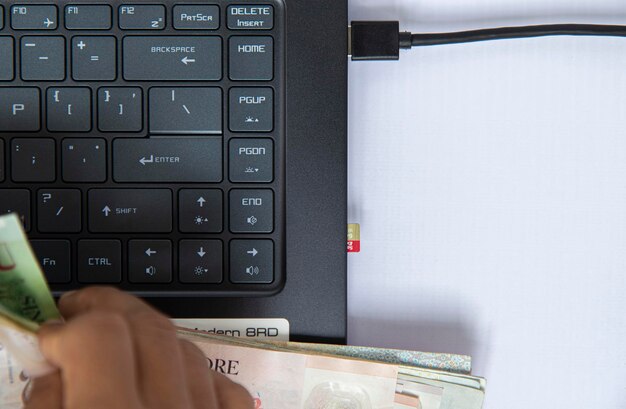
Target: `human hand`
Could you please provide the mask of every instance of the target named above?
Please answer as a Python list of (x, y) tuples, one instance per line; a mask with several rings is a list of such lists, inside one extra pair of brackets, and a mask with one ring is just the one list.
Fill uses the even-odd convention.
[(203, 353), (188, 341), (178, 339), (173, 325), (170, 320), (139, 299), (112, 288), (94, 287), (67, 294), (59, 302), (59, 308), (67, 322), (43, 325), (38, 335), (42, 353), (51, 364), (58, 368), (57, 372), (34, 380), (31, 392), (25, 409), (235, 409), (249, 409), (253, 407), (252, 399), (244, 388), (221, 375), (210, 370)]

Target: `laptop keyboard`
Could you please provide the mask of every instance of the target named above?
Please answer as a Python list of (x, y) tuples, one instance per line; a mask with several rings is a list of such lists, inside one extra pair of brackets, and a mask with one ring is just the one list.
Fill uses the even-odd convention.
[(62, 292), (93, 284), (111, 284), (145, 296), (190, 295), (227, 296), (268, 295), (280, 290), (284, 282), (284, 166), (285, 150), (284, 119), (284, 8), (280, 0), (262, 3), (221, 1), (105, 2), (61, 1), (35, 4), (3, 2), (0, 8), (0, 213), (18, 212), (53, 290)]

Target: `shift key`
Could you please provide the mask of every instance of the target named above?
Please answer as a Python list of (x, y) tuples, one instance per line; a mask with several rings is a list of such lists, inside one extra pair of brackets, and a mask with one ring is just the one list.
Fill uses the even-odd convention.
[(179, 136), (171, 138), (146, 138), (142, 139), (122, 138), (115, 140), (113, 144), (113, 177), (116, 182), (172, 182), (177, 183), (188, 182), (192, 183), (209, 182), (222, 182), (222, 137), (185, 138)]
[(94, 233), (167, 233), (172, 231), (172, 192), (168, 189), (91, 189), (88, 194), (89, 230)]

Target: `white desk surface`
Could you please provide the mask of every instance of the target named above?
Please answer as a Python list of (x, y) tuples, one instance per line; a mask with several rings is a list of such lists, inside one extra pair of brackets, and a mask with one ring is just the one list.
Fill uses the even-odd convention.
[[(350, 63), (350, 222), (361, 223), (362, 253), (349, 255), (349, 343), (470, 354), (474, 359), (474, 373), (488, 378), (486, 409), (568, 408), (621, 409), (626, 405), (626, 38), (559, 37), (422, 48), (404, 52), (400, 62)], [(399, 19), (408, 31), (447, 31), (515, 24), (570, 22), (626, 24), (626, 3), (622, 0), (351, 0), (351, 19)]]

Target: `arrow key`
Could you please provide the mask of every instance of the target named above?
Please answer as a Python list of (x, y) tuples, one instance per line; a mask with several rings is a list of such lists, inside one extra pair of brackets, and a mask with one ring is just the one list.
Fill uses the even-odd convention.
[(223, 248), (221, 240), (181, 240), (179, 247), (179, 268), (180, 276), (179, 278), (182, 283), (222, 283), (223, 259)]
[(233, 240), (230, 244), (230, 281), (234, 283), (272, 283), (274, 279), (274, 243), (270, 240)]
[(129, 281), (136, 283), (169, 283), (172, 279), (172, 243), (168, 240), (129, 240)]
[(181, 232), (188, 233), (220, 233), (223, 229), (223, 219), (222, 215), (223, 207), (223, 199), (221, 190), (213, 189), (184, 189), (179, 192), (179, 228)]

